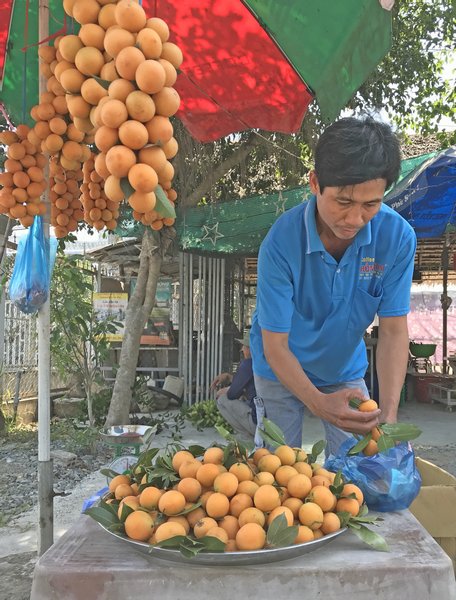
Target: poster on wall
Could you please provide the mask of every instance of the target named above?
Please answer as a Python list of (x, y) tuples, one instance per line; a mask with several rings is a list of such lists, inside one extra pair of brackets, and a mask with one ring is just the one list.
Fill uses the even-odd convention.
[(140, 342), (143, 345), (163, 345), (170, 346), (173, 342), (173, 338), (172, 325), (170, 317), (172, 294), (172, 278), (164, 277), (158, 279), (155, 300), (155, 305), (146, 323)]
[(128, 303), (128, 293), (93, 293), (93, 302), (94, 310), (99, 320), (105, 319), (108, 317), (112, 317), (113, 319), (121, 324), (117, 329), (116, 333), (107, 335), (108, 341), (122, 341), (124, 332), (126, 311)]

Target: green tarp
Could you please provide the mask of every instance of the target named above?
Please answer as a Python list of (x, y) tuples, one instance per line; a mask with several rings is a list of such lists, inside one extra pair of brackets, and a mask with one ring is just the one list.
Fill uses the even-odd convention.
[[(38, 36), (38, 0), (32, 0), (27, 4), (25, 0), (15, 0), (13, 12), (5, 66), (5, 76), (3, 82), (3, 87), (0, 93), (0, 100), (7, 108), (10, 118), (14, 124), (25, 123), (33, 125), (30, 115), (30, 108), (37, 103), (38, 95), (38, 80), (39, 72), (37, 48), (36, 44), (41, 41)], [(62, 0), (49, 0), (49, 36), (61, 30), (65, 21)], [(67, 33), (72, 33), (74, 21), (67, 16)], [(27, 52), (21, 50), (28, 45)]]
[[(310, 189), (306, 186), (291, 189), (267, 195), (257, 196), (198, 207), (178, 212), (176, 223), (180, 248), (186, 252), (220, 255), (229, 255), (233, 254), (249, 256), (253, 256), (257, 254), (261, 242), (272, 225), (279, 215), (310, 197)], [(433, 152), (403, 161), (399, 181), (429, 158), (437, 153)]]

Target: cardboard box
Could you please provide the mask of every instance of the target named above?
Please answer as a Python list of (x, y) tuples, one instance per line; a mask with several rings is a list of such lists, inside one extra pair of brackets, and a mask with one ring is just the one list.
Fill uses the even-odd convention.
[(456, 477), (433, 464), (417, 457), (416, 463), (422, 478), (422, 487), (419, 494), (409, 508), (412, 513), (422, 525), (434, 538), (453, 561), (453, 565), (456, 574)]

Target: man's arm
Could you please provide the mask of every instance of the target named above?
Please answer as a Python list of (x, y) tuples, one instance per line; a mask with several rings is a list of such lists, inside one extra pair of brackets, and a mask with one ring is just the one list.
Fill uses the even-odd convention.
[(394, 423), (397, 419), (397, 413), (401, 392), (405, 378), (409, 352), (409, 340), (407, 322), (407, 315), (397, 317), (380, 317), (378, 339), (376, 354), (376, 367), (379, 386), (379, 404), (382, 412), (380, 418), (381, 422)]
[(231, 384), (227, 391), (227, 396), (229, 400), (239, 399), (242, 395), (246, 387), (249, 383), (253, 376), (250, 360), (242, 360), (233, 376)]
[(210, 390), (214, 390), (217, 386), (222, 385), (229, 385), (232, 381), (233, 377), (230, 373), (224, 372), (215, 377), (211, 383), (210, 386)]
[(349, 407), (349, 399), (354, 398), (364, 399), (361, 390), (345, 389), (329, 394), (322, 393), (314, 386), (302, 368), (299, 362), (289, 348), (288, 343), (288, 334), (272, 332), (263, 329), (262, 333), (265, 358), (280, 382), (295, 396), (307, 406), (312, 413), (344, 430), (361, 433), (366, 433), (378, 424), (379, 410), (371, 413), (358, 411)]

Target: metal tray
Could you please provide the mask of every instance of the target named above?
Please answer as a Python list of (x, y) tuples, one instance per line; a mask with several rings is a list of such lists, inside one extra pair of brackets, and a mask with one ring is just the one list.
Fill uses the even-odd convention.
[(174, 562), (198, 565), (228, 566), (245, 565), (257, 565), (264, 564), (297, 558), (304, 554), (314, 551), (329, 543), (346, 531), (346, 527), (336, 532), (310, 542), (280, 548), (255, 551), (250, 551), (223, 553), (201, 553), (191, 558), (186, 557), (179, 552), (181, 551), (153, 546), (146, 543), (132, 540), (110, 531), (105, 527), (99, 523), (100, 526), (109, 534), (133, 546), (133, 548), (152, 557)]
[(128, 445), (129, 444), (142, 444), (147, 442), (151, 436), (156, 430), (156, 428), (151, 426), (137, 425), (116, 425), (99, 430), (100, 436), (111, 443)]

